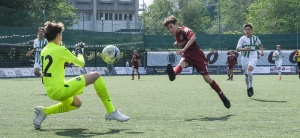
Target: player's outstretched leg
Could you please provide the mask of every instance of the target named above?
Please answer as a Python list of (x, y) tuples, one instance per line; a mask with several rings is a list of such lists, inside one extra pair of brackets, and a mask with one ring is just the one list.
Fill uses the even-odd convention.
[(94, 87), (98, 96), (99, 96), (103, 103), (106, 109), (105, 119), (108, 120), (115, 120), (123, 122), (123, 121), (127, 121), (131, 118), (125, 115), (124, 115), (116, 109), (115, 108), (112, 103), (110, 99), (110, 97), (107, 90), (105, 82), (104, 82), (102, 77), (100, 76), (94, 83)]
[(204, 79), (218, 95), (222, 101), (224, 105), (226, 108), (230, 108), (231, 106), (230, 102), (223, 92), (220, 88), (218, 84), (212, 79), (211, 79), (209, 75), (202, 75), (202, 76)]
[(223, 92), (220, 88), (218, 84), (213, 80), (212, 79), (212, 83), (210, 83), (211, 88), (215, 90), (215, 91), (219, 96), (223, 103), (226, 108), (230, 108), (231, 105), (230, 102), (227, 98)]

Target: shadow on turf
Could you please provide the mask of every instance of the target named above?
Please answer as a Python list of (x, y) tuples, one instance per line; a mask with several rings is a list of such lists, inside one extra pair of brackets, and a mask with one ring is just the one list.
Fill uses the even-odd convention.
[(265, 100), (253, 98), (250, 99), (261, 102), (271, 102), (280, 103), (284, 103), (288, 101), (281, 101), (269, 100)]
[[(120, 133), (121, 131), (125, 131), (130, 129), (109, 129), (109, 131), (107, 132), (85, 132), (89, 130), (90, 129), (83, 129), (79, 128), (77, 129), (63, 129), (47, 130), (43, 129), (39, 131), (56, 131), (55, 134), (60, 136), (77, 137), (92, 137), (101, 135), (105, 135), (116, 134)], [(127, 132), (125, 133), (132, 134), (142, 134), (145, 132)]]
[(183, 121), (195, 121), (193, 120), (202, 121), (227, 121), (231, 116), (235, 116), (233, 115), (225, 115), (227, 116), (217, 117), (206, 117), (200, 118), (186, 119)]

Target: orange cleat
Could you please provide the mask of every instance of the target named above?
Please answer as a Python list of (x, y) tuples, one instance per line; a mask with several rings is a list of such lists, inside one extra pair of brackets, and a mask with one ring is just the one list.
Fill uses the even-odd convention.
[(280, 76), (279, 79), (280, 80), (283, 78)]

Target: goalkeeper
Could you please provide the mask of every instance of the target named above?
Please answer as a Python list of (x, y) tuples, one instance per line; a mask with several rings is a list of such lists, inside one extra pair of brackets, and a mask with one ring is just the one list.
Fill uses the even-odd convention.
[(44, 27), (45, 31), (45, 35), (49, 43), (41, 52), (42, 70), (43, 75), (44, 87), (49, 98), (53, 100), (59, 101), (59, 103), (51, 106), (45, 107), (39, 106), (35, 107), (35, 116), (33, 122), (35, 129), (40, 129), (42, 123), (47, 116), (54, 114), (66, 112), (78, 109), (82, 104), (82, 102), (78, 96), (79, 94), (83, 93), (85, 87), (91, 84), (93, 84), (96, 92), (102, 101), (106, 109), (105, 119), (110, 120), (125, 121), (130, 120), (128, 116), (124, 115), (117, 110), (115, 108), (110, 98), (109, 94), (107, 90), (106, 85), (99, 73), (95, 72), (78, 76), (66, 81), (65, 79), (64, 62), (70, 62), (82, 67), (84, 66), (85, 62), (82, 54), (84, 46), (84, 43), (80, 43), (76, 45), (76, 57), (64, 46), (60, 46), (62, 39), (62, 33), (64, 30), (64, 26), (62, 23), (50, 22), (46, 22)]

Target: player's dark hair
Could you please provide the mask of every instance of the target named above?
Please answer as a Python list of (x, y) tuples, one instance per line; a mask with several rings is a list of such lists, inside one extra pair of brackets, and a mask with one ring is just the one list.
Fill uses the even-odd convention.
[(163, 24), (166, 28), (169, 24), (174, 24), (174, 26), (177, 22), (177, 20), (175, 16), (172, 15), (168, 17), (164, 20)]
[(38, 33), (40, 30), (44, 31), (44, 27), (39, 27), (37, 30)]
[(45, 30), (45, 35), (48, 41), (51, 41), (55, 39), (57, 34), (59, 34), (63, 32), (64, 30), (64, 24), (62, 23), (57, 23), (53, 21), (53, 22), (48, 21), (43, 25), (45, 25), (44, 30), (45, 28), (44, 32)]
[(247, 27), (251, 28), (252, 31), (253, 25), (250, 23), (248, 23), (244, 25), (243, 28), (245, 29)]

